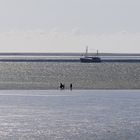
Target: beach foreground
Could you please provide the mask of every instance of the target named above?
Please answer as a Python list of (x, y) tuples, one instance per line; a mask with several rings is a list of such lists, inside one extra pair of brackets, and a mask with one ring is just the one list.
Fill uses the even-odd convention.
[(47, 140), (94, 140), (134, 140), (139, 139), (140, 135), (139, 131), (140, 131), (140, 90), (102, 90), (81, 90), (66, 91), (52, 90), (37, 91), (29, 90), (30, 91), (23, 90), (19, 90), (5, 91), (1, 90), (0, 93), (0, 139), (9, 140), (13, 139), (16, 140), (34, 140)]

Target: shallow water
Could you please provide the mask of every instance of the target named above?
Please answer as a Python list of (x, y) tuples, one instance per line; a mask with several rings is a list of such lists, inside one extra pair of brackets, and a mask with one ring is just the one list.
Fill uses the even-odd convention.
[(140, 63), (97, 63), (99, 64), (93, 63), (84, 64), (82, 63), (69, 63), (41, 62), (42, 63), (34, 62), (0, 62), (0, 89), (58, 89), (59, 87), (60, 82), (65, 83), (67, 90), (69, 87), (70, 83), (73, 83), (73, 88), (76, 89), (139, 89), (140, 87)]
[(130, 90), (124, 91), (119, 90), (117, 91), (111, 90), (94, 91), (90, 90), (88, 91), (84, 90), (82, 91), (78, 90), (68, 91), (56, 91), (52, 90), (42, 91), (32, 91), (34, 90), (23, 91), (19, 90), (19, 91), (4, 91), (0, 90), (0, 139), (3, 140), (43, 140), (49, 139), (50, 140), (113, 140), (138, 140), (140, 137), (140, 90)]

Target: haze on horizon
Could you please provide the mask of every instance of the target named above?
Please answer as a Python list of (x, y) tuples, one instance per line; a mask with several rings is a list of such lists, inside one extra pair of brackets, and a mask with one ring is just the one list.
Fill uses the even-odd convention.
[(140, 10), (140, 0), (75, 0), (0, 0), (0, 20), (1, 18), (0, 27), (0, 52), (81, 52), (85, 51), (85, 46), (89, 45), (89, 51), (94, 52), (98, 49), (101, 52), (128, 53), (140, 53), (140, 20), (139, 16)]

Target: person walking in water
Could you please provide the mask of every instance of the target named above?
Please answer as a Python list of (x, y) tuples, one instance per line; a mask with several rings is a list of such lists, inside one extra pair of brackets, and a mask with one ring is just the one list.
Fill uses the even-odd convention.
[(61, 91), (63, 89), (65, 89), (65, 84), (60, 83), (60, 87)]
[(70, 90), (72, 90), (72, 82), (70, 85)]

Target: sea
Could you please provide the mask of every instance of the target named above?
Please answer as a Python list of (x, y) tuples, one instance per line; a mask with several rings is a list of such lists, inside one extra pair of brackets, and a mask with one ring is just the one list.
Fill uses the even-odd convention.
[(140, 90), (71, 90), (73, 91), (66, 90), (36, 90), (0, 90), (0, 140), (139, 140), (140, 136)]
[(33, 90), (35, 89), (42, 90), (49, 89), (55, 90), (59, 89), (60, 83), (64, 83), (65, 85), (65, 90), (69, 89), (70, 82), (71, 84), (72, 82), (74, 90), (75, 89), (80, 89), (78, 90), (85, 89), (139, 89), (140, 87), (140, 63), (105, 63), (90, 63), (70, 62), (0, 62), (0, 89), (10, 89), (8, 90), (15, 89), (29, 89)]
[[(40, 56), (39, 57), (33, 56), (28, 57), (22, 56), (9, 56), (9, 54), (5, 56), (0, 56), (0, 140), (139, 140), (140, 136), (140, 66), (140, 62), (113, 62), (91, 63), (82, 63), (78, 61), (63, 61), (67, 58), (60, 59), (61, 56), (57, 57), (60, 61), (52, 56), (48, 58)], [(60, 90), (60, 83), (65, 84), (65, 90)], [(70, 90), (70, 85), (72, 83), (74, 89)], [(138, 58), (138, 56), (134, 56)]]

